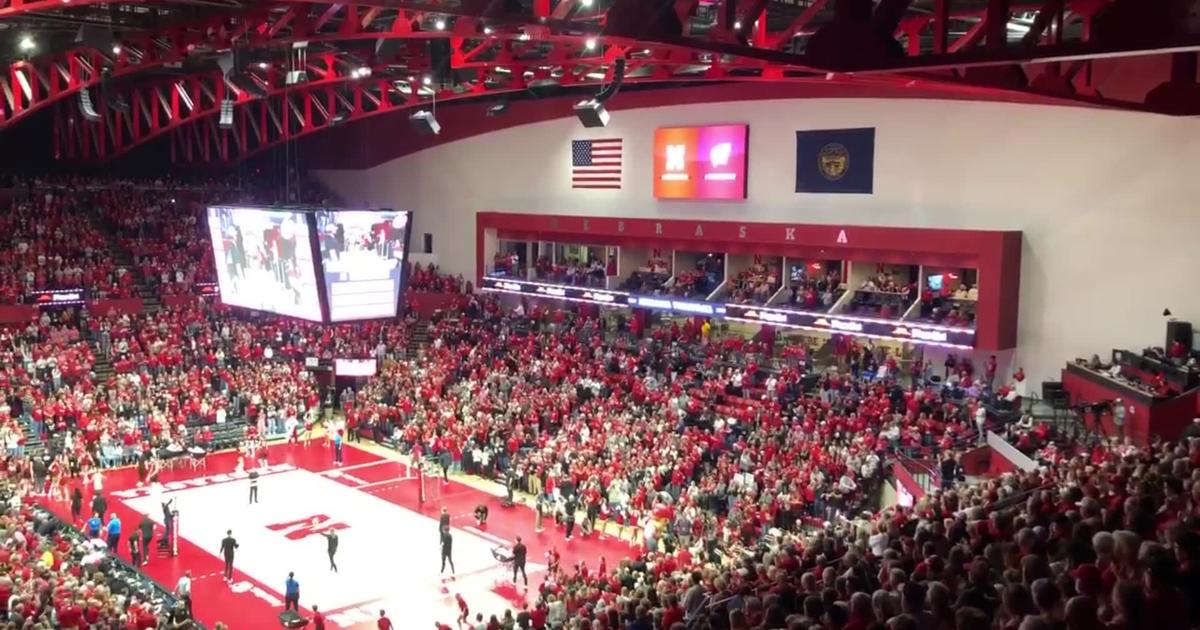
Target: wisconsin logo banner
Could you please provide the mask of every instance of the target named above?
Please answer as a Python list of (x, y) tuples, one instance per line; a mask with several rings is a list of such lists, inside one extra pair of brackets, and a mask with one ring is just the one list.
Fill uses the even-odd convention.
[(873, 183), (875, 128), (869, 128), (796, 131), (796, 193), (834, 193), (873, 194)]

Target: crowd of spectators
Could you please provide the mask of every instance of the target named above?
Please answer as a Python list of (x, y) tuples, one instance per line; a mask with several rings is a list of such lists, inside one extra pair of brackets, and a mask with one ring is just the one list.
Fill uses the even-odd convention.
[(693, 268), (676, 272), (671, 289), (671, 294), (682, 297), (705, 298), (720, 286), (725, 276), (725, 260), (723, 255), (715, 254), (708, 254), (697, 259)]
[(943, 325), (968, 327), (974, 324), (976, 305), (978, 298), (978, 286), (970, 286), (963, 284), (954, 289), (944, 284), (937, 292), (927, 286), (922, 292), (919, 319)]
[(434, 460), (449, 470), (463, 469), (491, 476), (531, 493), (546, 510), (568, 517), (577, 507), (591, 526), (598, 520), (636, 528), (647, 549), (677, 548), (682, 540), (758, 540), (775, 527), (787, 532), (854, 512), (879, 481), (881, 460), (894, 448), (933, 453), (973, 442), (978, 429), (973, 420), (979, 400), (960, 400), (919, 383), (915, 390), (899, 386), (899, 359), (874, 346), (860, 352), (882, 358), (882, 369), (856, 377), (836, 370), (822, 373), (806, 388), (803, 369), (792, 363), (769, 369), (765, 347), (736, 337), (706, 342), (692, 322), (657, 330), (638, 340), (599, 319), (563, 317), (533, 306), (523, 318), (501, 312), (495, 303), (475, 299), (460, 317), (446, 317), (430, 330), (436, 343), (421, 358), (395, 362), (346, 404), (347, 427)]
[(525, 266), (516, 250), (504, 252), (497, 252), (493, 257), (492, 269), (489, 274), (498, 277), (506, 277), (522, 279), (526, 278), (526, 271)]
[(96, 298), (128, 296), (133, 281), (130, 271), (115, 264), (108, 253), (108, 244), (103, 232), (96, 224), (90, 212), (97, 202), (95, 192), (84, 189), (48, 188), (32, 194), (0, 201), (0, 231), (6, 239), (5, 247), (0, 248), (0, 303), (12, 304), (29, 301), (33, 292), (47, 290), (86, 289)]
[[(329, 195), (315, 180), (299, 179), (288, 186), (236, 175), (225, 177), (118, 179), (67, 175), (30, 177), (7, 176), (0, 184), (0, 231), (8, 240), (0, 254), (0, 304), (27, 303), (36, 298), (35, 291), (86, 289), (91, 299), (136, 297), (135, 286), (144, 283), (154, 295), (166, 296), (198, 293), (198, 286), (215, 282), (215, 269), (202, 209), (206, 203), (244, 203), (269, 204), (280, 201), (313, 203), (328, 200)], [(128, 266), (117, 264), (117, 252), (127, 252), (132, 260)]]
[(861, 315), (868, 315), (886, 318), (901, 317), (914, 300), (914, 285), (899, 275), (885, 270), (868, 278), (861, 283), (847, 308), (849, 312)]
[(535, 264), (536, 279), (558, 283), (596, 287), (603, 287), (610, 272), (615, 273), (615, 260), (608, 263), (591, 253), (586, 260), (567, 258), (563, 260), (553, 261), (547, 257), (540, 257)]
[(656, 256), (652, 256), (645, 265), (633, 271), (626, 280), (622, 283), (621, 290), (637, 294), (653, 295), (662, 293), (666, 282), (671, 278), (670, 266), (664, 258)]
[[(6, 511), (0, 522), (5, 534), (0, 552), (0, 588), (7, 584), (19, 598), (0, 597), (0, 604), (21, 603), (21, 609), (9, 608), (23, 619), (38, 619), (29, 628), (87, 628), (119, 618), (122, 630), (169, 627), (175, 610), (139, 604), (136, 597), (112, 595), (112, 582), (93, 575), (70, 554), (91, 544), (85, 540), (60, 547), (59, 538), (13, 538), (16, 530), (37, 530), (29, 503), (40, 494), (62, 502), (98, 468), (136, 463), (142, 481), (151, 480), (157, 471), (191, 455), (201, 456), (214, 446), (212, 433), (232, 426), (240, 432), (234, 443), (287, 433), (301, 422), (313, 423), (322, 402), (319, 389), (304, 367), (304, 358), (362, 357), (393, 358), (406, 347), (405, 322), (329, 326), (275, 318), (243, 319), (220, 306), (199, 303), (140, 315), (94, 314), (69, 310), (44, 313), (41, 319), (25, 327), (0, 331), (0, 438), (5, 442), (2, 461)], [(118, 371), (107, 381), (97, 378), (93, 370), (97, 355), (110, 359)], [(46, 456), (31, 457), (25, 451), (27, 435), (46, 442)], [(72, 503), (73, 526), (91, 516)], [(84, 611), (84, 621), (78, 621), (76, 607)]]
[(102, 192), (99, 200), (104, 222), (114, 235), (116, 245), (128, 252), (143, 282), (157, 295), (179, 295), (196, 293), (197, 283), (212, 283), (216, 281), (211, 245), (204, 230), (205, 222), (202, 206), (180, 203), (170, 192), (153, 189), (119, 188)]
[(840, 267), (832, 266), (824, 267), (819, 263), (798, 268), (799, 274), (794, 267), (792, 280), (789, 286), (789, 304), (811, 311), (828, 311), (844, 293)]
[(9, 480), (14, 471), (6, 468), (5, 482), (0, 492), (0, 562), (0, 617), (6, 627), (36, 630), (82, 630), (96, 628), (128, 630), (189, 629), (186, 612), (176, 599), (134, 573), (131, 568), (105, 557), (103, 546), (61, 526), (52, 515), (22, 499)]
[(740, 272), (730, 280), (730, 297), (733, 302), (741, 304), (765, 304), (775, 293), (780, 287), (780, 269), (778, 265), (768, 265), (757, 261), (744, 271)]
[(413, 264), (408, 279), (407, 288), (412, 291), (438, 293), (461, 294), (466, 290), (467, 283), (461, 275), (452, 275), (442, 273), (435, 264), (430, 263), (426, 265)]
[(568, 628), (609, 629), (721, 628), (730, 630), (815, 628), (919, 630), (923, 628), (950, 629), (1084, 630), (1157, 628), (1182, 629), (1200, 626), (1200, 481), (1200, 443), (1086, 451), (1062, 459), (1052, 468), (932, 493), (909, 508), (899, 507), (802, 535), (786, 533), (767, 541), (728, 540), (718, 554), (688, 547), (622, 562), (613, 574), (565, 571), (544, 590), (534, 609)]

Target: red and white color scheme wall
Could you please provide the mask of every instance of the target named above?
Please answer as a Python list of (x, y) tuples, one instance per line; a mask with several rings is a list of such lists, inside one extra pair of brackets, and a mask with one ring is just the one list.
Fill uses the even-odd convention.
[[(413, 243), (431, 233), (437, 262), (444, 269), (474, 278), (480, 268), (476, 216), (482, 212), (588, 218), (767, 224), (1020, 232), (1022, 238), (1015, 349), (999, 354), (1006, 367), (1022, 365), (1032, 381), (1057, 380), (1065, 360), (1121, 347), (1139, 348), (1161, 340), (1164, 306), (1184, 320), (1200, 321), (1200, 294), (1185, 289), (1200, 257), (1191, 240), (1200, 230), (1200, 216), (1192, 208), (1200, 193), (1200, 178), (1179, 178), (1171, 166), (1200, 160), (1200, 121), (1096, 109), (1015, 103), (939, 100), (914, 88), (914, 98), (771, 98), (763, 90), (745, 102), (746, 87), (732, 86), (726, 92), (706, 87), (703, 97), (689, 91), (623, 95), (611, 102), (612, 121), (606, 129), (583, 129), (575, 118), (532, 119), (515, 106), (509, 113), (521, 125), (491, 130), (475, 127), (473, 135), (442, 131), (450, 142), (419, 145), (422, 149), (354, 170), (326, 170), (316, 173), (351, 205), (385, 205), (415, 209)], [(654, 135), (658, 128), (726, 124), (749, 125), (747, 191), (745, 200), (706, 201), (659, 199), (653, 193)], [(797, 130), (875, 128), (873, 194), (812, 194), (795, 192)], [(582, 190), (570, 186), (572, 140), (611, 137), (623, 139), (622, 181), (620, 189)]]

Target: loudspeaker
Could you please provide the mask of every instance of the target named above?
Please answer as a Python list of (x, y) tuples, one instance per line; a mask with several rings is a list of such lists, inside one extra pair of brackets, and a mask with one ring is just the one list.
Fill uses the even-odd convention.
[(1193, 340), (1193, 328), (1191, 322), (1181, 321), (1168, 321), (1166, 329), (1166, 341), (1163, 349), (1169, 352), (1175, 341), (1177, 341), (1183, 344), (1185, 348), (1191, 348)]
[(410, 117), (410, 121), (416, 130), (421, 133), (428, 135), (436, 135), (440, 133), (440, 125), (431, 111), (425, 110), (414, 112)]
[(574, 111), (577, 116), (585, 128), (594, 128), (605, 127), (610, 120), (610, 116), (603, 104), (594, 98), (586, 101), (581, 101), (574, 106)]
[(1063, 391), (1063, 384), (1060, 382), (1046, 381), (1042, 383), (1042, 396), (1043, 400), (1048, 401), (1054, 400), (1058, 393)]

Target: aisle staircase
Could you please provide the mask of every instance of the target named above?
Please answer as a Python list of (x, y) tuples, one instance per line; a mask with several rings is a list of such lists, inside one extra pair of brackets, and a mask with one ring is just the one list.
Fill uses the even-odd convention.
[(39, 456), (46, 450), (46, 446), (39, 435), (33, 430), (32, 421), (24, 421), (20, 422), (25, 439), (25, 454), (29, 457), (35, 457)]
[(102, 355), (93, 341), (92, 346), (95, 359), (93, 366), (93, 371), (95, 375), (95, 382), (98, 384), (103, 384), (108, 382), (116, 375), (114, 367), (108, 357)]
[(405, 350), (405, 357), (416, 357), (420, 354), (420, 349), (429, 345), (432, 340), (429, 331), (429, 322), (425, 320), (419, 320), (412, 325)]
[(162, 304), (157, 292), (151, 286), (135, 263), (133, 257), (129, 251), (117, 243), (115, 237), (109, 234), (109, 250), (113, 260), (116, 264), (127, 269), (132, 273), (135, 280), (134, 288), (136, 296), (142, 299), (144, 312), (155, 313), (162, 309)]

